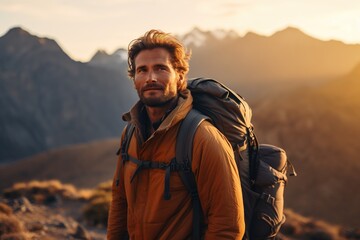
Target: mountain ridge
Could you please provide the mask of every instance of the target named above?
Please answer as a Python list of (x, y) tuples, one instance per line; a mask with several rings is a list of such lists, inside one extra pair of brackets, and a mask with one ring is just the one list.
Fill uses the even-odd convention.
[[(268, 36), (258, 34), (250, 31), (241, 36), (232, 30), (222, 30), (204, 31), (197, 27), (182, 35), (176, 35), (192, 52), (192, 57), (190, 61), (190, 68), (189, 77), (208, 77), (217, 79), (238, 92), (247, 99), (254, 100), (300, 87), (312, 85), (338, 78), (351, 70), (360, 60), (360, 44), (348, 44), (335, 40), (320, 40), (295, 27), (290, 26), (279, 30)], [(98, 66), (111, 68), (117, 60), (112, 60), (108, 56), (107, 61), (99, 64), (91, 63)], [(123, 70), (127, 68), (124, 60)]]
[(64, 59), (70, 60), (70, 58), (62, 49), (55, 40), (43, 37), (41, 38), (31, 34), (27, 31), (19, 27), (15, 27), (10, 29), (7, 33), (0, 38), (0, 45), (2, 45), (2, 51), (0, 55), (1, 56), (0, 61), (10, 56), (14, 58), (27, 57), (28, 52), (40, 51), (45, 52), (49, 54), (53, 54), (53, 56), (58, 58), (60, 57)]
[(0, 109), (0, 129), (1, 133), (0, 140), (1, 147), (0, 152), (0, 163), (19, 159), (49, 149), (66, 145), (118, 136), (124, 124), (121, 120), (122, 113), (128, 110), (136, 98), (136, 93), (127, 91), (133, 87), (124, 72), (96, 67), (83, 63), (74, 61), (62, 51), (56, 41), (44, 38), (39, 38), (20, 28), (14, 28), (0, 38)]
[(91, 66), (101, 67), (121, 72), (126, 72), (127, 70), (127, 50), (126, 50), (122, 48), (118, 48), (114, 53), (110, 54), (103, 50), (98, 50), (95, 54), (87, 64)]
[(192, 58), (190, 62), (190, 68), (189, 77), (195, 77), (202, 76), (214, 78), (224, 83), (248, 99), (254, 100), (260, 97), (264, 97), (299, 87), (312, 85), (337, 78), (349, 72), (354, 66), (360, 62), (360, 44), (347, 44), (337, 41), (323, 41), (310, 36), (298, 29), (291, 27), (279, 31), (269, 36), (265, 36), (249, 32), (244, 37), (240, 37), (233, 39), (218, 40), (214, 39), (208, 41), (204, 40), (205, 44), (200, 46), (191, 46), (192, 52)]

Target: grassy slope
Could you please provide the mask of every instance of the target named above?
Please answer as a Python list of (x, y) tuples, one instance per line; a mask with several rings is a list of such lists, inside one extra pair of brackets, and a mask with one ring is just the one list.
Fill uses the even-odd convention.
[(10, 165), (0, 165), (0, 188), (10, 187), (14, 183), (20, 181), (57, 179), (64, 183), (71, 183), (78, 187), (86, 188), (95, 186), (99, 183), (112, 179), (117, 159), (116, 153), (119, 144), (119, 140), (115, 139), (108, 140), (83, 144), (75, 145), (42, 153), (32, 157), (22, 160)]

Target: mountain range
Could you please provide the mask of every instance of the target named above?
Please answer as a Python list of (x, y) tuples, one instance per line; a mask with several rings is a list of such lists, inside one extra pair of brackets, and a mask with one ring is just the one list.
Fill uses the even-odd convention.
[(101, 67), (118, 71), (125, 72), (127, 71), (127, 50), (120, 48), (121, 49), (117, 49), (114, 53), (110, 54), (103, 50), (98, 50), (88, 63), (88, 65)]
[(288, 27), (269, 36), (264, 36), (249, 32), (244, 37), (237, 36), (231, 31), (224, 33), (220, 37), (212, 32), (205, 32), (196, 28), (183, 38), (187, 43), (192, 52), (192, 58), (190, 62), (190, 77), (205, 76), (215, 78), (221, 81), (238, 92), (246, 98), (250, 100), (272, 95), (285, 90), (294, 89), (300, 86), (309, 86), (318, 84), (325, 81), (334, 79), (346, 74), (360, 62), (360, 44), (345, 44), (339, 41), (324, 41), (311, 37), (300, 30), (292, 27)]
[(134, 91), (129, 91), (133, 84), (128, 80), (125, 71), (102, 68), (85, 63), (77, 62), (68, 57), (54, 40), (35, 36), (20, 28), (13, 28), (0, 38), (0, 129), (1, 133), (0, 140), (0, 163), (22, 158), (46, 150), (62, 146), (119, 136), (124, 125), (120, 117), (134, 102), (136, 98)]
[[(190, 68), (189, 77), (197, 77), (201, 76), (214, 78), (224, 83), (238, 92), (247, 99), (254, 100), (299, 87), (315, 85), (325, 81), (335, 79), (347, 73), (360, 62), (360, 44), (346, 44), (336, 40), (323, 41), (310, 36), (295, 27), (288, 27), (268, 36), (264, 36), (251, 32), (242, 37), (232, 30), (228, 31), (222, 30), (206, 31), (196, 28), (185, 34), (177, 36), (192, 52), (192, 58), (190, 62)], [(102, 50), (98, 51), (89, 62), (90, 64), (115, 69), (128, 64), (123, 56), (124, 49), (120, 48), (112, 54), (108, 54)]]

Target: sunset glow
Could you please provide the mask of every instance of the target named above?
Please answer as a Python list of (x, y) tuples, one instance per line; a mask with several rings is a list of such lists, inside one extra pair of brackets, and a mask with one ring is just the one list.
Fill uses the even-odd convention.
[(11, 27), (20, 26), (34, 34), (55, 39), (71, 57), (77, 60), (86, 61), (99, 49), (103, 49), (110, 53), (121, 47), (126, 47), (129, 42), (151, 28), (161, 29), (176, 34), (182, 34), (188, 32), (194, 27), (198, 27), (203, 30), (213, 30), (218, 29), (235, 30), (241, 37), (249, 31), (264, 35), (269, 35), (288, 26), (296, 27), (308, 34), (323, 40), (335, 39), (348, 43), (360, 43), (360, 1), (352, 0), (321, 0), (315, 1), (305, 0), (301, 1), (287, 0), (197, 0), (193, 1), (187, 0), (177, 1), (155, 0), (80, 0), (76, 1), (64, 0), (55, 0), (51, 1), (43, 0), (2, 0), (0, 4), (0, 35), (5, 34)]

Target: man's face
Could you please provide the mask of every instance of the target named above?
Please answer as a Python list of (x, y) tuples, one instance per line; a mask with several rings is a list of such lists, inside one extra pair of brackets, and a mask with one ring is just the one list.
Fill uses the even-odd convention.
[(156, 48), (154, 49), (141, 51), (135, 58), (135, 69), (134, 84), (141, 101), (146, 105), (152, 107), (160, 107), (164, 106), (177, 96), (179, 80), (180, 80), (179, 76), (171, 64), (171, 55), (165, 48)]

